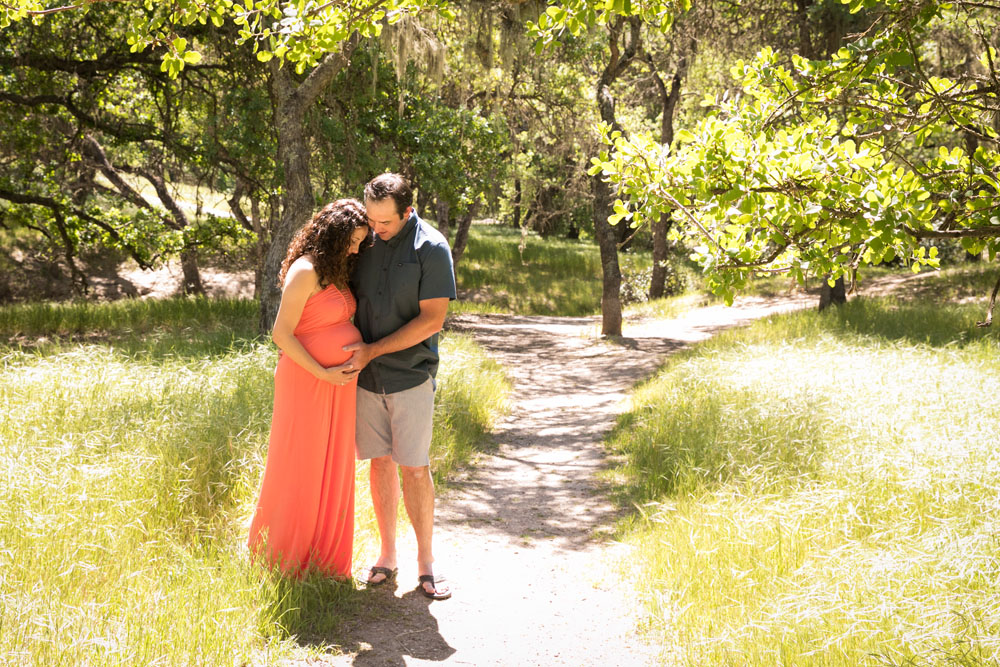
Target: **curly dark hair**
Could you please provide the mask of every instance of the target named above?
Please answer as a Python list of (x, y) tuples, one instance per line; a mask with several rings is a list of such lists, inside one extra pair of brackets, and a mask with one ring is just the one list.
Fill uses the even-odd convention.
[[(305, 255), (310, 256), (321, 287), (325, 288), (331, 284), (346, 286), (357, 257), (347, 255), (354, 231), (359, 228), (368, 228), (367, 216), (364, 206), (356, 199), (339, 199), (327, 205), (314, 215), (311, 221), (298, 230), (290, 244), (278, 276), (279, 286), (283, 286), (289, 268), (294, 261)], [(368, 244), (363, 242), (359, 252), (370, 244), (370, 236)]]

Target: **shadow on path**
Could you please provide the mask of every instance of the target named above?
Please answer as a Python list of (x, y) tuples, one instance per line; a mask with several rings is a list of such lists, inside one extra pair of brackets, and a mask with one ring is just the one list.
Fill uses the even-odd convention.
[(349, 664), (366, 667), (394, 667), (406, 665), (413, 660), (436, 662), (445, 661), (456, 651), (440, 633), (437, 619), (430, 612), (431, 601), (414, 588), (398, 595), (398, 583), (393, 581), (378, 587), (360, 590), (356, 593), (358, 614), (329, 635), (307, 637), (301, 645), (323, 647), (336, 644), (353, 659)]
[(567, 550), (591, 547), (596, 534), (607, 535), (626, 510), (610, 502), (609, 485), (600, 474), (614, 465), (601, 444), (604, 433), (611, 429), (627, 391), (636, 383), (652, 375), (667, 356), (721, 329), (726, 325), (711, 321), (683, 326), (683, 335), (672, 336), (675, 328), (662, 321), (651, 330), (639, 330), (637, 335), (605, 340), (597, 339), (598, 321), (594, 318), (562, 318), (538, 316), (455, 317), (449, 321), (449, 329), (469, 334), (503, 364), (514, 383), (512, 412), (493, 432), (496, 450), (489, 455), (489, 475), (478, 474), (478, 467), (464, 472), (451, 483), (447, 504), (438, 515), (438, 524), (449, 528), (464, 525), (488, 526), (519, 539), (546, 539)]

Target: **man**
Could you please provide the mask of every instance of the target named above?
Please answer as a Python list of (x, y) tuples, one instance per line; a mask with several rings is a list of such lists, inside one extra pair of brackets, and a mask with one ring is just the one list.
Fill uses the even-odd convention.
[(358, 372), (357, 437), (358, 459), (371, 459), (371, 493), (381, 541), (380, 556), (368, 574), (367, 584), (373, 587), (393, 578), (397, 574), (396, 521), (402, 476), (402, 498), (416, 536), (419, 589), (431, 599), (447, 599), (451, 592), (433, 573), (432, 539), (434, 516), (434, 488), (428, 465), (438, 353), (437, 334), (442, 328), (450, 300), (457, 296), (451, 253), (445, 237), (417, 216), (412, 206), (412, 189), (403, 177), (388, 172), (375, 178), (365, 186), (365, 204), (375, 244), (362, 254), (351, 281), (358, 303), (355, 321), (364, 341), (344, 348), (355, 353), (347, 365)]

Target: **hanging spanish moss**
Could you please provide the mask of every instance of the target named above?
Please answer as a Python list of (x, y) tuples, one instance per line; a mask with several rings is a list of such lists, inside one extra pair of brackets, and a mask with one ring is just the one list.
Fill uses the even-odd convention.
[(384, 27), (381, 34), (382, 42), (394, 67), (399, 86), (399, 114), (403, 113), (405, 93), (405, 77), (407, 65), (412, 62), (422, 68), (427, 76), (438, 85), (443, 78), (446, 62), (446, 47), (432, 32), (420, 24), (416, 17), (406, 15), (398, 21)]
[(528, 20), (537, 20), (540, 13), (544, 12), (547, 3), (538, 0), (525, 0), (515, 4), (503, 3), (499, 8), (499, 54), (503, 68), (508, 70), (513, 67), (514, 56), (525, 41), (525, 27)]

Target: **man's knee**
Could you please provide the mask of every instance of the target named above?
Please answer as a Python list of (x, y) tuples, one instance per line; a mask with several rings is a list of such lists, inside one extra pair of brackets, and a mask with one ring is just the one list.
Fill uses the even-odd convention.
[(395, 463), (390, 455), (384, 455), (386, 456), (375, 457), (370, 460), (370, 464), (373, 469), (385, 470), (394, 469)]
[(433, 494), (434, 482), (431, 478), (431, 471), (430, 466), (398, 466), (403, 478), (403, 492), (409, 489), (411, 494), (417, 493), (421, 496), (428, 492)]
[(371, 467), (370, 471), (373, 487), (394, 487), (398, 486), (398, 481), (396, 463), (392, 460), (391, 456), (384, 456), (371, 459), (370, 462)]
[(405, 481), (414, 481), (418, 482), (430, 478), (429, 466), (406, 466), (400, 465), (400, 471)]

